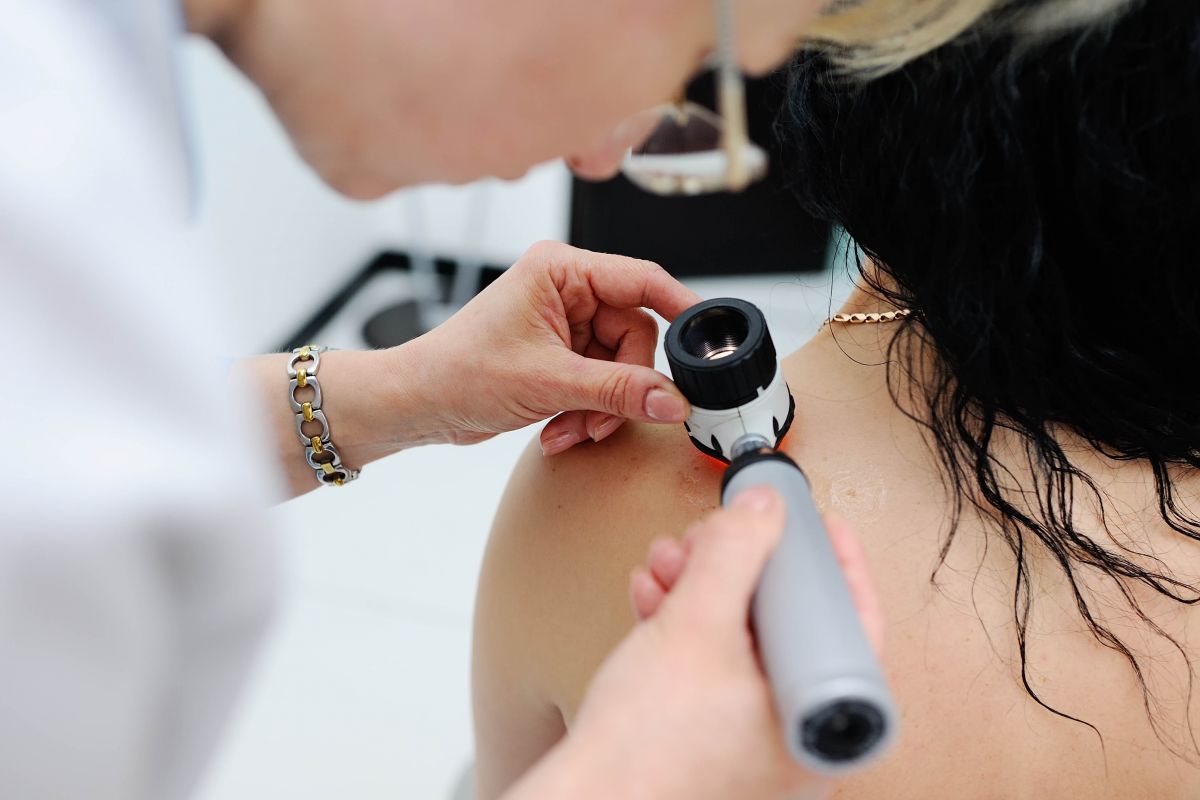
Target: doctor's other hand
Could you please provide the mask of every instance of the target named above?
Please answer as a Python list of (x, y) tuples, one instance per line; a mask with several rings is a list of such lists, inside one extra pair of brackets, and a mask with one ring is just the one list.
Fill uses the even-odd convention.
[(669, 321), (700, 299), (651, 262), (584, 251), (560, 243), (544, 242), (533, 245), (510, 269), (448, 321), (410, 345), (417, 351), (425, 384), (436, 393), (431, 399), (444, 440), (466, 445), (558, 415), (542, 430), (541, 445), (547, 455), (558, 453), (582, 441), (605, 439), (626, 420), (679, 424), (685, 420), (691, 408), (667, 377), (653, 369), (658, 324), (644, 309), (652, 309)]
[[(598, 670), (568, 738), (519, 787), (546, 792), (565, 787), (567, 794), (528, 794), (534, 796), (685, 798), (690, 800), (712, 798), (814, 798), (826, 796), (834, 784), (800, 768), (789, 756), (747, 621), (752, 597), (765, 564), (782, 535), (785, 513), (781, 498), (770, 488), (760, 487), (743, 493), (731, 508), (716, 511), (670, 548), (663, 539), (652, 546), (647, 567), (636, 570), (630, 584), (639, 624)], [(881, 614), (868, 575), (865, 556), (850, 525), (830, 515), (825, 522), (870, 638), (878, 651), (882, 634)], [(517, 791), (512, 800), (526, 797)]]

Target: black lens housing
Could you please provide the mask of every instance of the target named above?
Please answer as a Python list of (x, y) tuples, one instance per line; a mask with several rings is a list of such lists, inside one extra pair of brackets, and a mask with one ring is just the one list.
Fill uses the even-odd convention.
[(665, 350), (674, 381), (688, 401), (699, 408), (719, 410), (742, 406), (758, 397), (760, 389), (767, 387), (774, 380), (778, 367), (776, 351), (762, 312), (750, 302), (734, 298), (719, 298), (700, 303), (684, 312), (672, 323), (665, 337)]
[(847, 762), (859, 758), (874, 748), (884, 734), (886, 726), (881, 712), (873, 705), (855, 700), (843, 700), (831, 704), (812, 715), (802, 723), (800, 734), (802, 743), (806, 749), (831, 762)]

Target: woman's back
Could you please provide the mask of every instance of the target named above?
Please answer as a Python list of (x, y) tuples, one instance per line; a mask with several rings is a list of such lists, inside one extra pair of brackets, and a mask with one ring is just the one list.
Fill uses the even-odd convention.
[[(1098, 728), (1057, 716), (1037, 704), (1022, 684), (1014, 614), (1015, 557), (996, 536), (993, 524), (965, 514), (940, 569), (949, 506), (940, 467), (923, 438), (922, 429), (898, 410), (887, 388), (881, 341), (892, 333), (879, 329), (828, 329), (784, 362), (797, 405), (796, 423), (783, 447), (805, 469), (819, 504), (848, 518), (861, 534), (885, 611), (888, 628), (883, 662), (902, 712), (902, 736), (894, 752), (875, 768), (840, 785), (837, 798), (1000, 797), (1194, 798), (1200, 796), (1200, 770), (1172, 753), (1156, 735), (1131, 666), (1122, 656), (1101, 645), (1083, 623), (1062, 573), (1039, 553), (1030, 564), (1035, 600), (1025, 634), (1030, 685), (1048, 705)], [(481, 584), (476, 635), (476, 704), (481, 787), (488, 797), (568, 727), (593, 671), (633, 623), (627, 596), (628, 577), (655, 537), (682, 531), (716, 503), (721, 469), (695, 451), (682, 430), (623, 429), (610, 440), (552, 460), (531, 451), (519, 466), (496, 522)], [(1162, 735), (1181, 753), (1191, 748), (1183, 712), (1189, 671), (1181, 656), (1130, 616), (1116, 585), (1099, 575), (1082, 575), (1093, 612), (1124, 636), (1147, 674)], [(1114, 464), (1074, 451), (1109, 495), (1108, 529), (1125, 531), (1132, 549), (1159, 553), (1182, 579), (1200, 574), (1200, 545), (1178, 545), (1158, 517), (1152, 482), (1138, 463)], [(1147, 594), (1145, 611), (1182, 643), (1200, 636), (1200, 611)], [(1102, 529), (1080, 509), (1079, 528), (1102, 541)], [(1196, 482), (1189, 479), (1179, 495), (1196, 499)], [(1192, 720), (1200, 720), (1200, 704), (1192, 702)]]

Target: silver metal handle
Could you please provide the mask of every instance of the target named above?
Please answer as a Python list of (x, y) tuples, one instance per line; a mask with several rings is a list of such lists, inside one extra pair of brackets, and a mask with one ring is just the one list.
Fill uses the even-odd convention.
[(734, 473), (722, 493), (722, 503), (727, 506), (741, 491), (766, 484), (778, 490), (787, 505), (787, 524), (781, 543), (771, 557), (757, 589), (752, 612), (760, 652), (791, 754), (801, 765), (815, 772), (833, 776), (859, 770), (882, 754), (894, 738), (897, 724), (896, 710), (882, 670), (866, 638), (850, 592), (802, 471), (786, 460), (766, 459), (746, 464)]

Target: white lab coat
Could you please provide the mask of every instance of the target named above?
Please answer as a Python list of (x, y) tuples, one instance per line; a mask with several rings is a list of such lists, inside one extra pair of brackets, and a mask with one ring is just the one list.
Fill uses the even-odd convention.
[(0, 0), (0, 490), (0, 797), (10, 800), (181, 798), (194, 791), (247, 672), (275, 594), (272, 543), (261, 514), (275, 485), (256, 432), (226, 389), (220, 318), (204, 266), (180, 241), (189, 201), (187, 160), (176, 105), (172, 51), (181, 35), (179, 4), (170, 0)]

